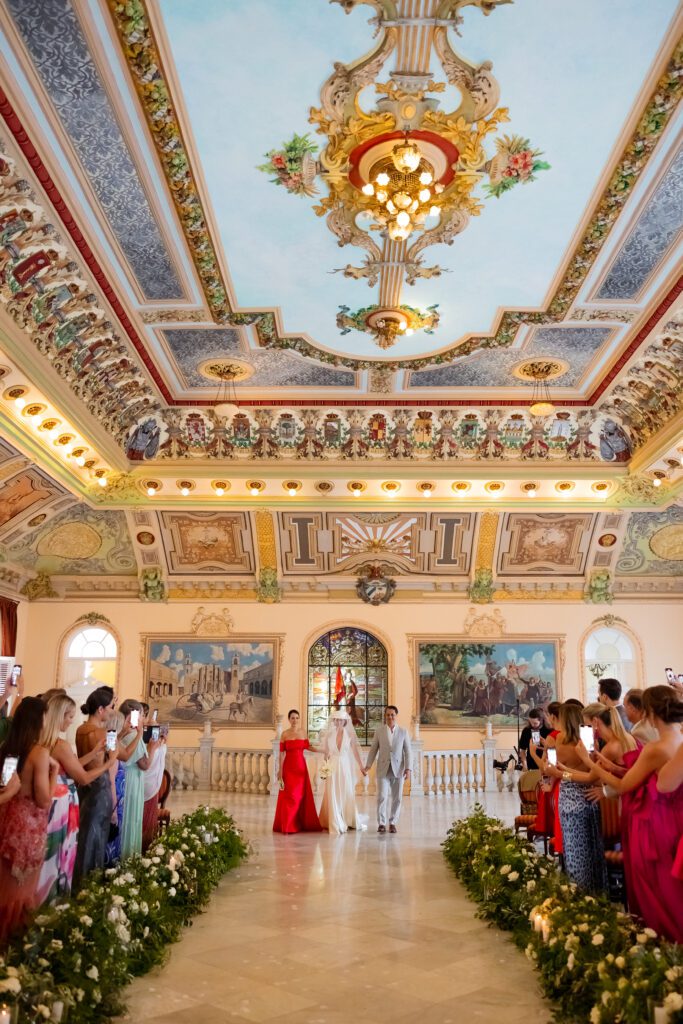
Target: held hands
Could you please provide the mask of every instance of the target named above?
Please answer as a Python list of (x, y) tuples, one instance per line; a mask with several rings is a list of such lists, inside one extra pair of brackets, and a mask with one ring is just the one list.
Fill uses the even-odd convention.
[(411, 769), (407, 768), (404, 770), (403, 777), (405, 779), (407, 779), (411, 773)]

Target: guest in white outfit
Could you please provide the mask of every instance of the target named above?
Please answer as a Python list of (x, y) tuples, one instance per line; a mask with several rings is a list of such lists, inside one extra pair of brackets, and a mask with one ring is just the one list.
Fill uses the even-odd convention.
[(392, 705), (385, 708), (385, 725), (376, 730), (367, 758), (366, 769), (369, 770), (377, 756), (377, 808), (378, 832), (383, 833), (387, 832), (387, 805), (391, 797), (391, 806), (388, 816), (389, 833), (396, 833), (401, 806), (404, 779), (409, 776), (411, 769), (411, 748), (408, 734), (405, 729), (397, 725), (398, 709)]

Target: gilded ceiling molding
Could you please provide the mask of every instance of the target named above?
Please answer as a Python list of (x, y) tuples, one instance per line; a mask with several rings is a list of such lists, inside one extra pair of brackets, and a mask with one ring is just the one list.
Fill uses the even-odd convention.
[(513, 591), (505, 589), (494, 590), (493, 602), (508, 601), (541, 601), (548, 602), (563, 601), (583, 602), (585, 598), (584, 590), (533, 590), (521, 588)]
[(49, 215), (37, 201), (27, 181), (20, 178), (15, 163), (0, 139), (0, 200), (2, 204), (4, 225), (0, 247), (0, 304), (35, 348), (47, 359), (76, 396), (82, 400), (114, 438), (121, 442), (141, 415), (155, 411), (159, 406), (159, 401), (125, 345), (92, 292), (87, 278), (49, 220)]
[(483, 513), (480, 520), (478, 541), (475, 564), (475, 570), (484, 569), (492, 570), (499, 519), (499, 512), (488, 511)]
[(113, 20), (166, 175), (170, 191), (174, 201), (214, 319), (234, 326), (254, 324), (261, 346), (291, 350), (326, 364), (360, 370), (381, 366), (389, 370), (416, 369), (447, 363), (481, 349), (510, 347), (521, 324), (538, 325), (557, 323), (567, 318), (579, 290), (671, 118), (683, 91), (683, 39), (677, 42), (668, 63), (644, 109), (634, 133), (624, 149), (605, 190), (559, 284), (545, 311), (503, 311), (495, 335), (476, 335), (433, 356), (389, 362), (355, 358), (327, 351), (302, 337), (280, 335), (273, 312), (235, 312), (230, 307), (227, 287), (221, 276), (215, 247), (209, 232), (159, 54), (147, 13), (145, 0), (130, 4), (108, 0)]

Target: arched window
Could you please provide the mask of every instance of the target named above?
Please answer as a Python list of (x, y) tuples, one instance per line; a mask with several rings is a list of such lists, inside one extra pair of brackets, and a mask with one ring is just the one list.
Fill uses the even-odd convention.
[(84, 687), (88, 689), (107, 684), (116, 690), (117, 680), (118, 646), (115, 636), (103, 626), (86, 626), (75, 633), (67, 640), (61, 681), (65, 689), (69, 691), (73, 688)]
[(386, 648), (374, 635), (354, 627), (343, 627), (324, 634), (310, 647), (308, 663), (308, 725), (309, 737), (317, 734), (327, 721), (331, 708), (337, 706), (347, 711), (351, 717), (360, 743), (366, 746), (370, 741), (374, 731), (382, 722), (384, 708), (388, 699), (388, 661)]
[(638, 655), (633, 639), (623, 630), (615, 626), (600, 626), (591, 631), (585, 639), (583, 659), (584, 667), (584, 685), (585, 703), (597, 701), (598, 683), (601, 678), (610, 677), (618, 679), (622, 685), (622, 693), (640, 685)]

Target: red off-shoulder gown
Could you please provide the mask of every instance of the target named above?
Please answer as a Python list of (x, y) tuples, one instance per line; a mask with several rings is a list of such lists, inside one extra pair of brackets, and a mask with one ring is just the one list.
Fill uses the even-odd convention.
[(315, 805), (304, 754), (304, 750), (311, 749), (308, 740), (287, 740), (280, 743), (280, 753), (286, 752), (282, 772), (284, 787), (279, 793), (273, 827), (273, 832), (294, 833), (304, 831), (322, 831)]

